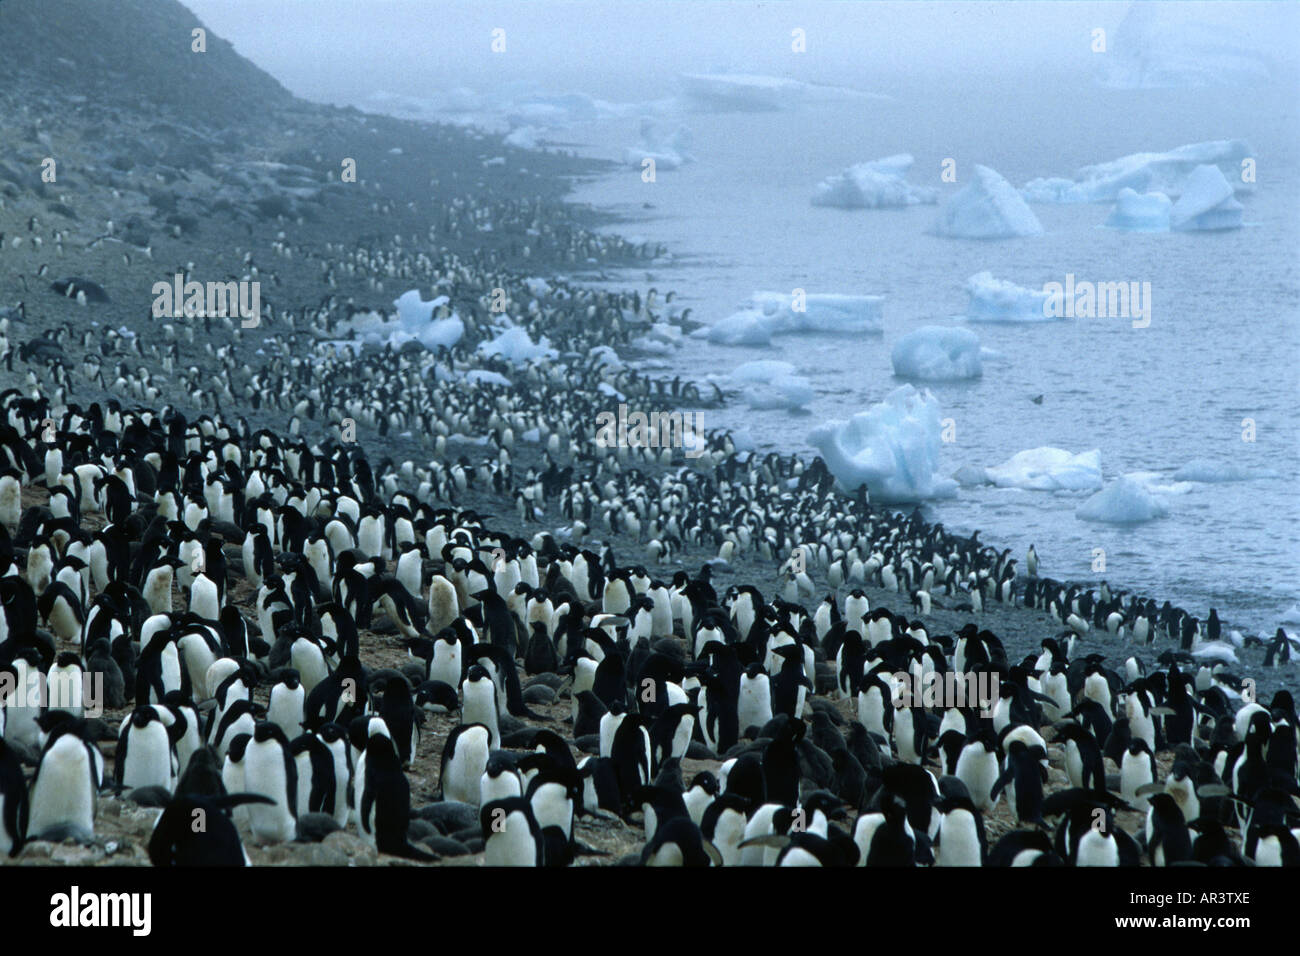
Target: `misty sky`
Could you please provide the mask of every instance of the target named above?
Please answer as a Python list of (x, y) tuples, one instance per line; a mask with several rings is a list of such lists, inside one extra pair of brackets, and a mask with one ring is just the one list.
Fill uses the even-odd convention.
[[(843, 84), (932, 78), (944, 82), (974, 74), (1086, 73), (1092, 67), (1092, 30), (1100, 26), (1111, 36), (1129, 8), (1125, 2), (930, 2), (731, 2), (727, 0), (611, 0), (544, 2), (485, 0), (451, 3), (421, 0), (183, 0), (204, 22), (299, 95), (328, 102), (357, 102), (376, 89), (420, 97), (434, 87), (492, 89), (523, 80), (556, 90), (575, 90), (616, 100), (671, 94), (674, 75), (679, 71), (725, 69), (782, 75), (805, 80)], [(1250, 42), (1283, 62), (1294, 60), (1300, 4), (1243, 2), (1227, 4), (1183, 4), (1229, 18)], [(507, 54), (493, 54), (489, 47), (492, 29), (506, 29)], [(791, 52), (791, 30), (806, 30), (807, 52), (799, 56)]]

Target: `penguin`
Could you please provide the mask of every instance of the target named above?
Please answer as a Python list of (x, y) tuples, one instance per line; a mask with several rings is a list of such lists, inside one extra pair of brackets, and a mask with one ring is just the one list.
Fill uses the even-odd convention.
[(63, 838), (57, 834), (70, 834), (83, 840), (93, 837), (99, 790), (103, 784), (104, 759), (89, 737), (85, 724), (77, 720), (65, 720), (51, 725), (42, 717), (42, 728), (48, 731), (29, 796), (28, 839)]
[(481, 808), (479, 818), (484, 840), (484, 861), (487, 866), (541, 866), (543, 862), (543, 837), (530, 803), (522, 797), (511, 797), (486, 803)]
[(1183, 813), (1173, 795), (1166, 793), (1156, 793), (1150, 797), (1145, 835), (1148, 856), (1152, 866), (1168, 866), (1192, 859), (1192, 840)]
[(1148, 798), (1138, 792), (1142, 788), (1155, 782), (1156, 778), (1156, 766), (1155, 757), (1146, 741), (1140, 737), (1135, 737), (1130, 740), (1129, 745), (1121, 761), (1120, 792), (1126, 801), (1140, 810), (1147, 810)]
[(29, 807), (27, 786), (21, 764), (16, 753), (0, 738), (0, 855), (16, 857), (24, 845), (28, 828)]
[(136, 708), (123, 723), (114, 758), (114, 779), (119, 790), (131, 790), (148, 787), (159, 787), (171, 793), (175, 785), (178, 763), (169, 729), (153, 705)]
[(450, 731), (443, 750), (439, 780), (442, 800), (459, 802), (477, 806), (480, 798), (481, 779), (487, 768), (492, 749), (490, 728), (481, 723), (462, 723)]
[(737, 724), (742, 733), (752, 728), (762, 728), (773, 718), (771, 683), (767, 674), (757, 661), (749, 665), (740, 680), (740, 694), (737, 705)]
[(249, 824), (254, 838), (260, 845), (292, 841), (296, 835), (298, 782), (296, 763), (283, 730), (276, 724), (263, 720), (255, 725), (251, 740), (247, 743), (243, 759), (244, 775), (243, 790), (273, 799), (273, 804), (248, 804)]
[(461, 688), (462, 700), (462, 720), (468, 724), (478, 723), (487, 728), (491, 736), (490, 749), (494, 750), (499, 749), (500, 744), (498, 691), (495, 683), (481, 664), (474, 664), (469, 669)]
[(490, 755), (484, 772), (480, 779), (480, 787), (478, 804), (482, 806), (494, 801), (523, 795), (522, 783), (513, 761), (505, 754), (499, 751)]
[(236, 825), (227, 814), (231, 809), (252, 804), (275, 804), (270, 798), (255, 794), (226, 794), (215, 796), (180, 793), (169, 802), (153, 827), (147, 846), (150, 862), (157, 867), (237, 867), (249, 865)]
[(306, 695), (297, 671), (290, 668), (281, 671), (277, 682), (272, 686), (266, 719), (280, 727), (287, 739), (296, 739), (302, 732), (303, 726), (304, 706)]
[(411, 845), (408, 838), (410, 815), (410, 789), (393, 739), (383, 734), (372, 734), (367, 741), (366, 752), (365, 779), (359, 812), (363, 832), (371, 838), (378, 852), (424, 862), (434, 861), (436, 857)]
[(382, 702), (379, 709), (379, 714), (389, 729), (403, 765), (408, 766), (416, 754), (418, 747), (420, 724), (423, 714), (414, 707), (410, 685), (403, 677), (395, 676), (385, 682)]

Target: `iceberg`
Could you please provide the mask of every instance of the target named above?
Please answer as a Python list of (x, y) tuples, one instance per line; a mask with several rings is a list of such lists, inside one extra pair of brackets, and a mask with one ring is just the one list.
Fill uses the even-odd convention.
[(788, 409), (792, 410), (804, 408), (813, 401), (815, 394), (813, 387), (807, 379), (799, 376), (785, 376), (774, 379), (769, 382), (754, 384), (744, 390), (745, 401), (751, 409), (760, 410)]
[(1169, 512), (1168, 507), (1139, 480), (1130, 476), (1123, 476), (1090, 497), (1077, 509), (1076, 514), (1080, 519), (1099, 522), (1123, 524), (1139, 523), (1166, 516)]
[(813, 400), (815, 393), (811, 384), (807, 379), (796, 374), (795, 366), (787, 362), (775, 360), (757, 360), (740, 365), (727, 377), (730, 382), (746, 386), (743, 393), (747, 404), (754, 409), (797, 409), (805, 407)]
[(550, 346), (547, 338), (542, 335), (537, 343), (533, 342), (526, 329), (514, 326), (503, 329), (497, 337), (479, 343), (477, 351), (488, 357), (499, 357), (513, 364), (517, 364), (533, 360), (551, 359), (558, 356), (558, 352)]
[(919, 204), (932, 204), (937, 202), (937, 189), (914, 186), (906, 182), (905, 177), (915, 159), (909, 154), (899, 154), (881, 159), (854, 165), (839, 174), (826, 178), (818, 187), (811, 200), (813, 205), (850, 209), (873, 208), (896, 208)]
[(1243, 207), (1234, 197), (1232, 187), (1217, 166), (1207, 164), (1196, 167), (1184, 183), (1181, 197), (1170, 211), (1170, 225), (1173, 230), (1193, 231), (1234, 229), (1241, 226)]
[(1221, 463), (1198, 459), (1189, 462), (1176, 470), (1173, 476), (1175, 481), (1206, 483), (1219, 483), (1257, 480), (1281, 477), (1279, 473), (1270, 469), (1251, 469), (1241, 465)]
[(538, 147), (538, 136), (540, 131), (537, 127), (526, 125), (514, 129), (504, 137), (503, 142), (516, 148), (535, 151)]
[(1272, 72), (1269, 60), (1256, 38), (1278, 30), (1273, 11), (1251, 23), (1248, 17), (1254, 5), (1187, 3), (1176, 4), (1133, 2), (1114, 34), (1110, 49), (1099, 58), (1098, 84), (1117, 89), (1244, 87), (1270, 82)]
[(976, 378), (983, 374), (978, 336), (968, 328), (927, 326), (912, 331), (897, 341), (890, 354), (894, 373), (896, 377), (925, 381), (948, 381)]
[(855, 99), (889, 100), (888, 96), (839, 87), (825, 86), (767, 75), (720, 72), (705, 73), (684, 73), (679, 76), (683, 97), (688, 104), (696, 109), (723, 112), (762, 112), (792, 109), (809, 102)]
[(1103, 483), (1099, 448), (1077, 454), (1053, 447), (1040, 447), (1019, 452), (1000, 465), (984, 469), (987, 481), (1001, 488), (1014, 488), (1039, 491), (1080, 491), (1101, 490)]
[(685, 150), (689, 146), (690, 132), (684, 127), (679, 127), (670, 135), (665, 135), (654, 122), (648, 119), (643, 119), (640, 126), (641, 141), (640, 145), (624, 149), (624, 164), (640, 167), (647, 158), (654, 160), (656, 169), (676, 169), (687, 163), (692, 162), (694, 158)]
[(938, 235), (959, 238), (1002, 238), (1037, 235), (1043, 232), (1042, 226), (1019, 193), (1000, 175), (989, 167), (975, 165), (973, 180), (949, 200), (942, 208), (932, 230)]
[(434, 320), (434, 310), (449, 306), (450, 299), (443, 294), (431, 300), (422, 300), (418, 290), (410, 290), (392, 302), (397, 311), (395, 316), (387, 317), (376, 312), (357, 313), (344, 327), (355, 330), (357, 340), (364, 344), (400, 348), (408, 342), (415, 341), (432, 351), (440, 347), (451, 348), (464, 336), (465, 328), (463, 321), (454, 314)]
[(894, 390), (881, 402), (845, 421), (833, 420), (818, 426), (808, 436), (809, 443), (818, 449), (832, 475), (844, 490), (852, 492), (865, 484), (872, 499), (887, 502), (913, 502), (956, 495), (957, 483), (938, 474), (942, 424), (938, 400), (927, 390), (918, 391), (914, 386), (907, 384)]
[(805, 294), (797, 301), (793, 295), (773, 292), (756, 292), (751, 298), (750, 305), (717, 322), (696, 331), (693, 335), (717, 344), (767, 346), (774, 335), (808, 332), (829, 332), (855, 334), (883, 332), (883, 295)]
[(1163, 232), (1169, 230), (1170, 221), (1171, 199), (1161, 192), (1139, 193), (1125, 186), (1118, 194), (1116, 204), (1105, 223), (1107, 227), (1130, 231), (1153, 232)]
[(1006, 280), (995, 279), (990, 272), (984, 271), (969, 278), (966, 285), (970, 298), (965, 317), (967, 321), (990, 323), (1005, 323), (1054, 321), (1061, 317), (1048, 315), (1046, 306), (1049, 296), (1046, 291), (1025, 288)]
[(1177, 197), (1188, 175), (1199, 165), (1210, 164), (1218, 166), (1229, 181), (1237, 183), (1236, 189), (1247, 192), (1250, 185), (1241, 181), (1242, 161), (1255, 155), (1251, 146), (1245, 140), (1234, 139), (1201, 142), (1182, 146), (1162, 153), (1135, 153), (1111, 161), (1079, 168), (1074, 179), (1052, 178), (1030, 180), (1020, 191), (1026, 200), (1037, 203), (1088, 203), (1117, 202), (1122, 189), (1130, 189), (1138, 193), (1160, 192), (1169, 197)]

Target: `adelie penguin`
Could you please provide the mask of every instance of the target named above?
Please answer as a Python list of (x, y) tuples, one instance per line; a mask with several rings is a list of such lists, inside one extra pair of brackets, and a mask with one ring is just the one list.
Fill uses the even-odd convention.
[(254, 839), (263, 844), (288, 842), (294, 839), (296, 832), (298, 786), (296, 765), (289, 742), (280, 728), (267, 720), (256, 724), (251, 740), (247, 743), (243, 760), (243, 790), (270, 797), (274, 801), (270, 805), (252, 804), (248, 806), (249, 820)]
[(410, 820), (410, 789), (392, 739), (382, 734), (371, 734), (366, 749), (365, 781), (359, 809), (359, 817), (363, 831), (374, 843), (379, 852), (420, 861), (434, 861), (436, 857), (411, 845), (407, 836)]
[(183, 793), (176, 796), (166, 807), (156, 823), (148, 841), (149, 858), (153, 865), (159, 867), (236, 867), (249, 865), (248, 857), (242, 845), (237, 827), (228, 814), (231, 809), (252, 804), (274, 804), (270, 798), (257, 794), (244, 793), (209, 796)]

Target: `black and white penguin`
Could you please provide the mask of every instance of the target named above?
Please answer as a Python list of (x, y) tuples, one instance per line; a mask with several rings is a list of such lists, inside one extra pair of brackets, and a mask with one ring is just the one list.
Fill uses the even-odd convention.
[(104, 762), (99, 750), (89, 738), (84, 723), (76, 720), (62, 720), (50, 726), (30, 792), (27, 835), (31, 839), (44, 839), (53, 834), (57, 843), (65, 834), (83, 840), (93, 835), (99, 790), (103, 784)]
[(148, 842), (149, 859), (156, 867), (193, 867), (248, 866), (249, 862), (241, 842), (238, 829), (228, 813), (231, 809), (256, 803), (263, 804), (274, 803), (268, 797), (247, 793), (210, 796), (182, 793), (171, 800), (155, 824)]
[(489, 756), (493, 750), (491, 730), (482, 723), (461, 723), (450, 732), (443, 749), (440, 773), (440, 790), (443, 800), (478, 805), (481, 791), (481, 779), (488, 766)]
[(363, 833), (371, 839), (379, 852), (420, 861), (432, 861), (436, 857), (411, 845), (408, 838), (410, 815), (410, 787), (405, 775), (393, 740), (385, 734), (372, 734), (367, 742), (364, 785), (358, 814)]
[(479, 817), (484, 840), (484, 863), (489, 866), (541, 866), (543, 862), (543, 836), (529, 801), (520, 797), (510, 797), (483, 805)]
[(170, 793), (174, 788), (178, 766), (170, 730), (154, 706), (136, 708), (123, 722), (114, 759), (114, 780), (119, 789), (132, 790), (145, 787), (160, 787)]
[(0, 855), (16, 856), (24, 845), (28, 828), (29, 806), (28, 792), (22, 767), (17, 755), (0, 736)]
[(264, 720), (257, 723), (243, 757), (244, 778), (242, 790), (272, 798), (272, 805), (256, 803), (248, 805), (249, 824), (254, 838), (261, 845), (292, 841), (296, 835), (298, 783), (296, 765), (289, 742), (281, 728), (273, 723)]

